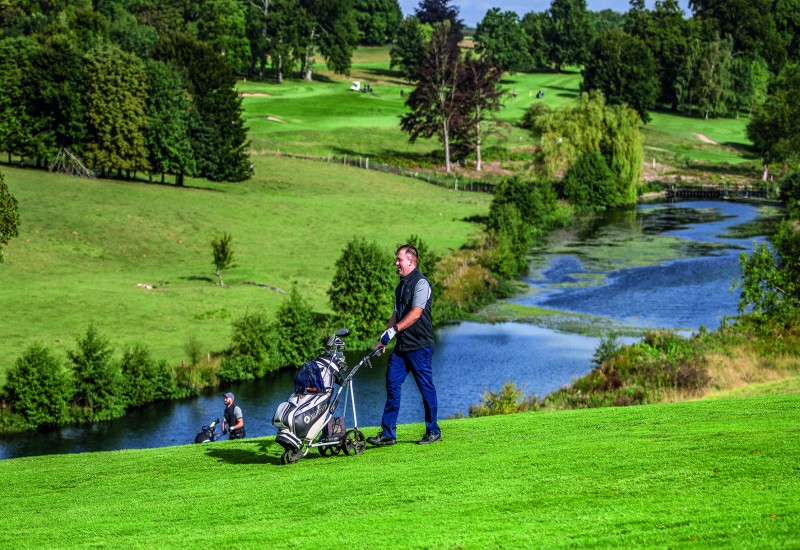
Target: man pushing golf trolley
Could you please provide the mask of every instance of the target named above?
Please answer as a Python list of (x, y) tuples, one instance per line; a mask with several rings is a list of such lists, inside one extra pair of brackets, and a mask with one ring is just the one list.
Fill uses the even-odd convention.
[[(342, 377), (347, 368), (343, 352), (345, 347), (343, 339), (351, 333), (347, 328), (341, 328), (328, 339), (324, 348), (316, 359), (303, 365), (295, 378), (295, 391), (286, 402), (280, 403), (271, 422), (279, 431), (275, 439), (284, 449), (281, 459), (282, 464), (293, 463), (306, 456), (311, 448), (318, 448), (321, 455), (338, 455), (342, 450), (347, 455), (360, 455), (365, 451), (366, 439), (358, 426), (353, 385), (353, 378), (362, 366), (372, 367), (371, 360), (383, 353), (380, 348), (367, 355), (352, 368), (346, 377)], [(354, 427), (348, 430), (345, 421), (348, 398), (352, 407)], [(334, 416), (344, 391), (345, 395), (344, 409), (341, 416)], [(334, 397), (333, 386), (334, 380), (340, 386)]]

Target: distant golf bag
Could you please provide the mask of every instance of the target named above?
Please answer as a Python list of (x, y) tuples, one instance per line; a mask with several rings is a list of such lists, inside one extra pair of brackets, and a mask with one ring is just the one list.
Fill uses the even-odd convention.
[(206, 426), (202, 426), (201, 431), (196, 436), (194, 442), (199, 443), (212, 442), (218, 440), (218, 435), (216, 430), (216, 426), (219, 422), (218, 418)]
[[(350, 372), (346, 379), (341, 376), (347, 368), (343, 352), (345, 345), (342, 339), (351, 333), (343, 327), (330, 337), (318, 357), (302, 366), (295, 378), (295, 390), (288, 400), (279, 405), (271, 422), (279, 431), (275, 440), (285, 449), (280, 459), (283, 464), (293, 463), (306, 455), (311, 447), (317, 447), (323, 456), (329, 452), (337, 456), (342, 449), (347, 455), (363, 453), (366, 446), (365, 436), (358, 428), (352, 380), (359, 368), (365, 364), (372, 367), (370, 360), (381, 352), (373, 352), (361, 360)], [(347, 398), (342, 416), (334, 416), (344, 389), (352, 404), (354, 428), (347, 431), (345, 421)], [(340, 387), (334, 396), (334, 381)]]

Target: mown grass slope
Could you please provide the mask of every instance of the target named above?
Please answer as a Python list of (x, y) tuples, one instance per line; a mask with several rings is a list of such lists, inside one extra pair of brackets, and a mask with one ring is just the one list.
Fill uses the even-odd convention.
[(800, 544), (800, 463), (800, 394), (636, 407), (534, 413), (443, 421), (443, 443), (420, 447), (412, 442), (422, 434), (422, 424), (400, 427), (398, 446), (368, 450), (360, 457), (321, 457), (314, 451), (294, 465), (279, 465), (280, 447), (269, 438), (167, 448), (11, 459), (0, 462), (1, 510), (6, 520), (0, 527), (1, 547), (258, 548), (334, 547), (383, 548), (797, 548)]

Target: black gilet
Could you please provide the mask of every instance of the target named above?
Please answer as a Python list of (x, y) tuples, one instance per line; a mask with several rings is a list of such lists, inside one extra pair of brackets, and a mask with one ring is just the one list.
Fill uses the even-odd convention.
[[(431, 312), (432, 302), (432, 295), (427, 301), (420, 317), (413, 325), (397, 334), (397, 343), (395, 349), (399, 351), (412, 351), (424, 348), (434, 348), (434, 342)], [(395, 301), (397, 312), (396, 321), (400, 321), (410, 312), (413, 306), (414, 289), (420, 280), (427, 280), (421, 273), (417, 267), (411, 272), (402, 279), (395, 290)]]

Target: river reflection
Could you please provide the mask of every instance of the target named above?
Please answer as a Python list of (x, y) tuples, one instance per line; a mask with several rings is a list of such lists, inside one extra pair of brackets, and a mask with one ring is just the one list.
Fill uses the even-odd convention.
[[(728, 291), (731, 280), (738, 275), (738, 253), (751, 248), (754, 237), (733, 238), (725, 235), (732, 227), (753, 221), (759, 214), (755, 206), (727, 201), (641, 206), (634, 211), (597, 220), (568, 248), (570, 253), (545, 251), (533, 265), (528, 281), (533, 291), (514, 302), (604, 317), (630, 326), (695, 329), (702, 325), (715, 329), (722, 317), (736, 313), (736, 296)], [(505, 380), (516, 382), (527, 394), (545, 395), (589, 371), (599, 339), (520, 323), (483, 324), (467, 322), (438, 329), (434, 357), (434, 380), (438, 391), (440, 419), (467, 413), (469, 406), (477, 404), (483, 391), (499, 389)], [(131, 413), (122, 419), (90, 426), (0, 438), (0, 458), (50, 454), (169, 446), (191, 443), (200, 427), (223, 414), (221, 390), (190, 399), (158, 404)], [(238, 384), (224, 390), (236, 393), (236, 402), (243, 408), (249, 438), (276, 434), (270, 420), (277, 406), (292, 392), (294, 372), (284, 372), (256, 382)], [(678, 258), (647, 265), (611, 269), (615, 259), (592, 257), (600, 239), (607, 241), (612, 232), (615, 248), (640, 246), (645, 251), (652, 236), (675, 237), (677, 242), (693, 244), (680, 249)], [(380, 421), (384, 400), (385, 358), (377, 359), (373, 370), (361, 369), (354, 381), (359, 424), (370, 436)], [(399, 423), (411, 423), (423, 421), (422, 401), (410, 375), (405, 384)], [(353, 365), (361, 355), (348, 353), (348, 362)], [(353, 426), (352, 411), (348, 411), (348, 426)]]

